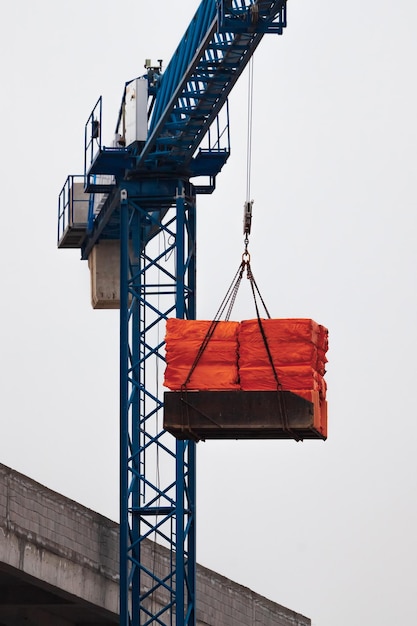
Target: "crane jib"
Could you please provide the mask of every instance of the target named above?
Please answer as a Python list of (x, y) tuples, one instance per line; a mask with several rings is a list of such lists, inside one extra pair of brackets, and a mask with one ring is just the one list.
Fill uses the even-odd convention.
[(230, 2), (203, 0), (198, 9), (166, 70), (160, 79), (150, 122), (148, 139), (137, 160), (137, 169), (161, 166), (161, 162), (181, 169), (187, 167), (213, 121), (219, 113), (232, 89), (257, 47), (265, 33), (271, 32), (281, 34), (286, 24), (286, 0), (274, 2)]

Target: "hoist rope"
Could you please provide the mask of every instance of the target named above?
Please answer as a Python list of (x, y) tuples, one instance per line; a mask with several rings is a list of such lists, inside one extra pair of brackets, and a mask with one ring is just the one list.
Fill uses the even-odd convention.
[(247, 107), (248, 105), (247, 116), (247, 147), (246, 170), (246, 201), (250, 203), (251, 197), (251, 178), (252, 156), (252, 139), (253, 117), (253, 95), (254, 91), (253, 84), (253, 74), (254, 76), (253, 67), (254, 61), (252, 56), (248, 64), (248, 100)]

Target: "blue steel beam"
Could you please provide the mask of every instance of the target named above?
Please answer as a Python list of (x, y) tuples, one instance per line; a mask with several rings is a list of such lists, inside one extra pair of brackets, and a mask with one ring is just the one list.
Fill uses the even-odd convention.
[[(195, 243), (195, 197), (189, 184), (178, 179), (175, 201), (167, 212), (158, 214), (140, 206), (140, 185), (130, 184), (120, 192), (121, 256), (120, 274), (121, 288), (120, 333), (121, 341), (120, 377), (121, 395), (120, 539), (120, 623), (124, 626), (168, 625), (195, 626), (195, 582), (196, 562), (195, 518), (196, 470), (195, 443), (191, 441), (176, 441), (162, 428), (162, 405), (159, 373), (163, 372), (165, 320), (168, 316), (195, 319), (196, 248)], [(169, 573), (162, 569), (155, 552), (154, 567), (144, 566), (142, 555), (144, 543), (149, 538), (168, 547), (172, 561)], [(157, 227), (159, 232), (149, 239), (149, 231)]]

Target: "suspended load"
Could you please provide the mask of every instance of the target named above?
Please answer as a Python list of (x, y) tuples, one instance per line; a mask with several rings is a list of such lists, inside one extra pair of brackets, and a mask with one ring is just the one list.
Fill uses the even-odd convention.
[(242, 438), (317, 439), (327, 439), (327, 413), (325, 373), (328, 330), (310, 319), (257, 319), (241, 321), (211, 321), (168, 319), (166, 330), (166, 367), (164, 385), (172, 391), (165, 393), (164, 428), (180, 439), (238, 439)]
[[(179, 439), (203, 440), (208, 439), (327, 439), (327, 411), (325, 373), (328, 345), (328, 330), (309, 318), (272, 319), (253, 276), (248, 249), (252, 212), (252, 201), (246, 201), (244, 213), (244, 238), (245, 247), (239, 267), (213, 321), (168, 319), (166, 327), (166, 367), (164, 385), (172, 391), (164, 393), (164, 428)], [(257, 318), (240, 322), (230, 321), (232, 310), (244, 273), (250, 282)], [(267, 318), (261, 318), (258, 301), (262, 303)], [(225, 320), (219, 321), (224, 314)]]

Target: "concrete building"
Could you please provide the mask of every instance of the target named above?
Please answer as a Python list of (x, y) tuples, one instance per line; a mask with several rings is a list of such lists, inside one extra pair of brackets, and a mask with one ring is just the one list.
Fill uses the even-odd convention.
[[(0, 626), (108, 626), (118, 624), (118, 525), (110, 520), (51, 490), (0, 463)], [(198, 601), (197, 626), (311, 626), (310, 619), (275, 603), (208, 569), (197, 566), (197, 585)], [(167, 550), (149, 541), (146, 545), (144, 559), (162, 571), (167, 568), (169, 555)]]

